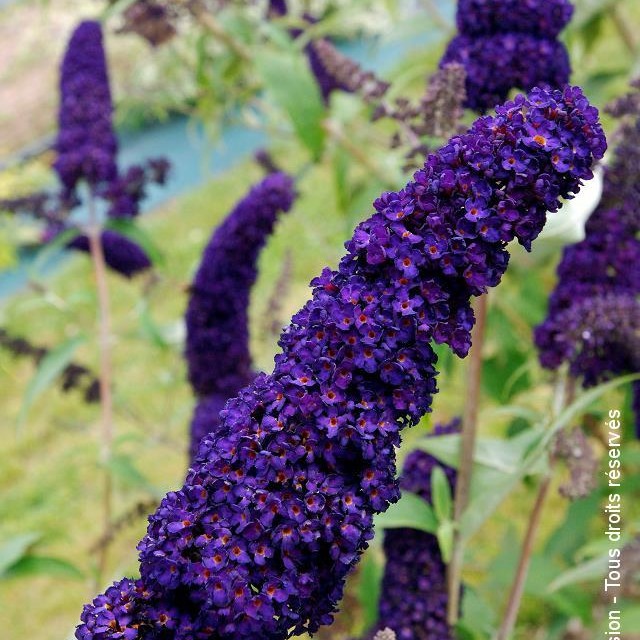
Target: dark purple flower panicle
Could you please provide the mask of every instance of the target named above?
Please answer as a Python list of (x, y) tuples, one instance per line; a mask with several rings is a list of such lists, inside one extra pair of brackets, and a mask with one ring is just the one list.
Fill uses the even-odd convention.
[(466, 107), (482, 112), (503, 101), (513, 88), (519, 88), (527, 91), (541, 83), (554, 87), (561, 87), (568, 83), (570, 72), (570, 64), (566, 49), (562, 43), (554, 40), (521, 34), (508, 33), (485, 36), (472, 37), (461, 35), (451, 41), (441, 61), (441, 66), (455, 62), (463, 64), (466, 72)]
[[(261, 374), (224, 407), (216, 433), (205, 437), (182, 489), (168, 494), (150, 519), (146, 537), (139, 544), (142, 585), (152, 596), (179, 609), (180, 619), (162, 638), (281, 639), (329, 624), (343, 591), (344, 581), (373, 535), (373, 517), (400, 496), (395, 474), (395, 452), (402, 428), (413, 425), (428, 411), (436, 388), (436, 358), (431, 342), (448, 343), (459, 356), (468, 352), (473, 321), (470, 298), (498, 284), (509, 260), (505, 245), (515, 237), (527, 248), (543, 226), (547, 211), (559, 209), (560, 199), (578, 191), (582, 179), (590, 178), (593, 159), (602, 157), (606, 144), (597, 113), (577, 87), (561, 91), (535, 90), (498, 108), (496, 117), (484, 117), (431, 156), (402, 191), (384, 194), (374, 203), (375, 213), (357, 228), (337, 271), (326, 270), (313, 281), (313, 297), (295, 316), (279, 342), (282, 348), (271, 375)], [(157, 638), (160, 630), (153, 605), (137, 601), (141, 613), (136, 623), (141, 639)], [(100, 612), (98, 601), (84, 610), (77, 636), (81, 640), (115, 638), (115, 634), (89, 632)], [(557, 169), (552, 160), (556, 154), (571, 155), (570, 167)]]
[[(379, 601), (379, 629), (390, 628), (395, 632), (398, 640), (451, 640), (453, 636), (447, 621), (447, 590), (446, 569), (436, 536), (410, 528), (401, 528), (387, 530), (384, 535), (384, 548), (386, 560)], [(456, 471), (425, 452), (417, 450), (407, 456), (400, 481), (400, 489), (415, 493), (432, 505), (431, 484), (431, 475), (434, 468), (440, 466), (444, 471), (453, 493), (455, 491)], [(461, 420), (457, 419), (446, 425), (437, 425), (431, 436), (446, 435), (459, 432)]]
[(257, 276), (256, 264), (259, 253), (273, 229), (278, 215), (289, 210), (295, 197), (294, 180), (283, 172), (269, 175), (251, 189), (216, 230), (204, 251), (202, 261), (193, 282), (186, 317), (187, 334), (186, 355), (190, 381), (197, 396), (203, 399), (192, 420), (191, 453), (194, 457), (201, 438), (211, 431), (224, 402), (249, 383), (254, 377), (249, 349), (248, 311), (250, 290)]
[(113, 181), (117, 175), (116, 155), (117, 151), (117, 141), (112, 125), (112, 104), (100, 22), (86, 21), (80, 23), (71, 36), (62, 64), (60, 83), (59, 129), (56, 145), (57, 157), (54, 166), (66, 191), (71, 194), (81, 180), (85, 179), (94, 191), (101, 185)]
[[(640, 371), (640, 271), (637, 267), (640, 262), (640, 211), (638, 207), (638, 173), (640, 169), (640, 118), (622, 125), (618, 134), (619, 141), (612, 162), (605, 168), (602, 200), (587, 222), (584, 240), (566, 248), (557, 269), (558, 281), (550, 300), (546, 320), (535, 329), (534, 335), (541, 363), (545, 368), (556, 369), (567, 361), (571, 375), (581, 380), (584, 387), (592, 386), (618, 375)], [(636, 396), (640, 391), (640, 385), (634, 384), (634, 407), (640, 402)], [(636, 427), (640, 436), (640, 413), (636, 413)]]
[(571, 69), (566, 48), (555, 38), (571, 18), (573, 7), (567, 0), (459, 0), (457, 15), (459, 34), (449, 44), (441, 60), (440, 67), (455, 62), (465, 65), (467, 101), (465, 105), (479, 112), (485, 112), (504, 100), (514, 87), (527, 91), (536, 86), (545, 85), (559, 89), (568, 83)]
[[(107, 229), (101, 232), (102, 247), (106, 264), (113, 270), (129, 278), (151, 267), (151, 262), (148, 256), (140, 246), (128, 238), (115, 231)], [(78, 250), (86, 253), (90, 252), (89, 238), (85, 235), (79, 235), (66, 246), (72, 249)]]
[(459, 33), (470, 36), (478, 36), (509, 32), (517, 32), (545, 38), (556, 38), (572, 18), (574, 7), (568, 0), (458, 0), (458, 9), (456, 19)]

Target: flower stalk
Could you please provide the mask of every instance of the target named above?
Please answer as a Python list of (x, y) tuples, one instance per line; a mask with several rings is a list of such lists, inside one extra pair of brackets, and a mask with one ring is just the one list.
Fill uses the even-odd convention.
[[(90, 217), (87, 234), (95, 279), (98, 304), (98, 339), (100, 359), (99, 378), (101, 412), (100, 461), (103, 471), (102, 516), (103, 536), (111, 530), (113, 493), (110, 463), (112, 455), (114, 431), (113, 420), (113, 398), (112, 393), (113, 379), (110, 303), (106, 272), (106, 264), (101, 239), (101, 226), (97, 219), (93, 198), (89, 199), (89, 213)], [(108, 557), (108, 545), (102, 545), (98, 553), (98, 562), (97, 581), (100, 582), (105, 573)]]
[[(511, 636), (515, 626), (523, 595), (535, 541), (538, 533), (542, 515), (553, 479), (554, 466), (554, 458), (549, 456), (549, 467), (540, 482), (534, 504), (530, 514), (516, 571), (509, 595), (504, 616), (496, 640), (508, 640)], [(570, 405), (574, 399), (575, 393), (575, 380), (571, 377), (559, 376), (555, 390), (555, 395), (552, 410), (552, 420), (559, 415), (563, 409)]]

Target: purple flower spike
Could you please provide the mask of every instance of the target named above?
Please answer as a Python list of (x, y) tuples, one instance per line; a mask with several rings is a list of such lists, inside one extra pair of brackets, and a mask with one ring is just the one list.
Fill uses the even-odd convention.
[[(386, 530), (384, 537), (384, 548), (386, 560), (379, 602), (379, 615), (378, 630), (389, 628), (395, 632), (398, 640), (451, 640), (453, 636), (447, 621), (447, 592), (446, 569), (436, 536), (425, 532), (407, 528)], [(440, 466), (444, 471), (452, 491), (455, 492), (456, 472), (425, 452), (417, 450), (409, 454), (405, 462), (400, 482), (401, 489), (415, 493), (432, 505), (431, 486), (431, 475), (434, 468)], [(429, 437), (452, 434), (460, 432), (460, 420), (456, 419), (447, 425), (437, 425)], [(372, 637), (376, 631), (372, 631), (367, 637)]]
[(542, 84), (560, 88), (569, 82), (570, 66), (567, 50), (562, 43), (557, 41), (523, 34), (508, 33), (477, 37), (459, 36), (451, 41), (440, 63), (441, 67), (451, 63), (459, 63), (464, 65), (466, 72), (466, 87), (467, 95), (466, 106), (476, 111), (483, 112), (504, 101), (513, 87), (527, 91), (536, 86)]
[[(107, 229), (102, 232), (101, 239), (105, 262), (111, 269), (129, 278), (151, 267), (151, 260), (140, 246), (126, 237), (112, 230)], [(88, 253), (90, 252), (89, 240), (86, 235), (79, 235), (68, 244), (69, 248)]]
[(56, 143), (57, 158), (54, 167), (67, 193), (72, 194), (81, 180), (86, 180), (94, 191), (101, 185), (113, 181), (117, 175), (116, 155), (117, 151), (117, 142), (112, 125), (112, 104), (100, 22), (86, 21), (79, 24), (69, 42), (62, 64), (60, 86), (59, 132)]
[(568, 23), (573, 13), (574, 7), (568, 0), (458, 0), (457, 23), (459, 33), (470, 36), (479, 36), (509, 32), (517, 32), (544, 38), (556, 38)]
[(459, 34), (449, 44), (440, 63), (441, 68), (448, 64), (457, 63), (464, 65), (466, 73), (466, 106), (479, 112), (485, 112), (506, 99), (510, 91), (515, 88), (528, 91), (534, 87), (543, 85), (560, 89), (568, 83), (571, 69), (566, 48), (556, 37), (572, 17), (573, 7), (567, 0), (459, 0), (457, 14)]
[(259, 253), (273, 229), (278, 215), (289, 210), (295, 198), (294, 180), (282, 172), (270, 174), (251, 189), (216, 230), (204, 251), (202, 261), (193, 282), (186, 317), (187, 332), (186, 355), (190, 381), (196, 394), (201, 400), (191, 425), (191, 453), (193, 457), (203, 436), (210, 432), (225, 401), (249, 383), (254, 377), (249, 349), (248, 319), (247, 314), (250, 290), (257, 276), (256, 264)]
[[(585, 388), (596, 385), (618, 375), (640, 371), (640, 270), (637, 266), (640, 262), (640, 214), (638, 208), (638, 173), (640, 169), (640, 119), (636, 112), (635, 121), (624, 122), (618, 134), (619, 141), (612, 162), (605, 168), (602, 200), (585, 225), (585, 239), (566, 248), (557, 269), (558, 283), (550, 298), (547, 317), (535, 330), (534, 336), (541, 364), (548, 369), (556, 369), (566, 362), (572, 375), (580, 380)], [(640, 386), (637, 382), (633, 386), (636, 431), (640, 433)]]
[[(547, 210), (558, 210), (562, 198), (577, 192), (607, 145), (596, 112), (577, 87), (561, 91), (536, 90), (498, 108), (494, 117), (484, 117), (431, 156), (403, 189), (377, 198), (373, 215), (358, 227), (336, 272), (326, 269), (313, 282), (313, 295), (282, 335), (272, 374), (259, 376), (224, 406), (216, 432), (205, 437), (182, 489), (168, 494), (150, 518), (146, 536), (139, 545), (142, 585), (153, 597), (181, 611), (176, 627), (160, 630), (153, 605), (136, 602), (141, 639), (185, 640), (189, 638), (281, 640), (329, 624), (343, 591), (344, 580), (373, 536), (373, 517), (400, 496), (395, 474), (395, 452), (401, 429), (415, 424), (429, 409), (436, 386), (436, 358), (431, 342), (448, 343), (459, 356), (467, 353), (473, 321), (470, 298), (498, 284), (509, 260), (505, 245), (515, 238), (528, 247), (544, 224)], [(95, 604), (85, 608), (77, 635), (81, 640), (116, 638), (115, 633), (89, 633), (101, 611)], [(483, 199), (490, 214), (474, 223), (465, 218), (467, 198)], [(502, 166), (505, 146), (521, 151), (526, 170), (515, 172)], [(551, 158), (560, 149), (575, 154), (570, 171), (556, 171)], [(481, 230), (491, 221), (499, 226), (498, 239), (489, 242)], [(424, 237), (433, 235), (442, 243), (435, 258)], [(411, 312), (395, 311), (393, 303), (400, 298), (411, 302)]]

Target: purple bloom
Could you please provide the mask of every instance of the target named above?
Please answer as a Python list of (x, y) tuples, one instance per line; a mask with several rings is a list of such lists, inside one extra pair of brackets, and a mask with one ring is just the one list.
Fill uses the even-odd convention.
[[(139, 545), (142, 584), (155, 597), (180, 608), (180, 623), (164, 638), (281, 639), (330, 624), (347, 576), (373, 535), (373, 516), (400, 496), (395, 474), (395, 452), (402, 428), (415, 424), (429, 409), (437, 385), (433, 341), (449, 344), (459, 356), (468, 351), (473, 320), (470, 299), (498, 283), (508, 264), (507, 241), (515, 238), (528, 247), (544, 224), (547, 210), (560, 207), (535, 186), (543, 174), (553, 192), (566, 197), (578, 190), (582, 179), (590, 178), (592, 159), (602, 157), (606, 144), (596, 113), (577, 87), (562, 91), (533, 90), (530, 100), (521, 96), (497, 109), (497, 116), (480, 118), (467, 133), (456, 137), (430, 157), (402, 191), (384, 194), (374, 202), (375, 213), (360, 225), (336, 271), (326, 270), (312, 282), (313, 295), (282, 335), (273, 373), (259, 376), (224, 407), (216, 432), (205, 437), (182, 489), (168, 494), (150, 518), (146, 536)], [(500, 219), (503, 241), (489, 243), (479, 234), (463, 239), (455, 233), (468, 197), (486, 198), (491, 220), (499, 216), (501, 203), (520, 214), (511, 222)], [(543, 122), (576, 156), (573, 171), (558, 173), (553, 167), (550, 150), (521, 142), (531, 122)], [(436, 259), (425, 253), (417, 274), (409, 278), (396, 265), (396, 257), (410, 245), (419, 251), (427, 232), (442, 236), (452, 247)], [(502, 168), (501, 151), (506, 144), (522, 150), (528, 161), (525, 175)], [(85, 608), (77, 638), (103, 640), (114, 635), (89, 632), (100, 613), (98, 604)], [(144, 640), (158, 637), (158, 625), (149, 606), (137, 601)], [(424, 300), (416, 314), (404, 316), (393, 309), (393, 302), (403, 295)], [(355, 364), (361, 352), (372, 346), (376, 351), (373, 371)], [(494, 158), (484, 171), (473, 168), (479, 151)], [(436, 311), (427, 300), (440, 288), (447, 301)], [(453, 186), (442, 187), (438, 177), (451, 170)], [(442, 272), (442, 258), (451, 258), (451, 276)], [(361, 328), (372, 336), (369, 343), (361, 340)], [(202, 567), (219, 557), (215, 570)], [(312, 380), (300, 384), (309, 371)], [(253, 560), (257, 551), (265, 563)]]
[[(640, 268), (640, 249), (637, 175), (640, 168), (640, 117), (622, 125), (613, 160), (605, 169), (602, 201), (587, 222), (585, 239), (566, 248), (557, 269), (558, 282), (550, 298), (547, 317), (535, 330), (534, 336), (541, 363), (545, 368), (556, 369), (565, 361), (569, 364), (570, 373), (588, 387), (622, 374), (640, 371)], [(640, 406), (640, 384), (633, 385), (634, 407)], [(636, 412), (636, 428), (640, 436), (640, 413)]]
[(457, 25), (460, 33), (469, 36), (481, 36), (509, 32), (517, 32), (545, 38), (555, 38), (568, 23), (571, 18), (574, 7), (568, 0), (458, 0)]
[[(101, 234), (101, 242), (106, 264), (113, 270), (129, 278), (151, 267), (151, 261), (142, 248), (133, 241), (117, 232), (106, 228)], [(67, 246), (72, 249), (88, 253), (90, 252), (89, 240), (86, 235), (80, 235), (73, 239)]]
[(117, 141), (112, 125), (112, 104), (100, 23), (92, 21), (80, 22), (71, 37), (62, 63), (60, 85), (59, 130), (56, 145), (57, 157), (54, 166), (67, 193), (73, 193), (80, 180), (86, 180), (95, 192), (102, 184), (110, 182), (117, 177), (116, 155), (117, 151)]
[(498, 33), (490, 35), (458, 35), (449, 44), (440, 63), (441, 67), (453, 63), (462, 63), (466, 71), (466, 106), (480, 112), (486, 111), (505, 100), (511, 90), (517, 88), (527, 91), (538, 85), (548, 85), (552, 87), (562, 87), (568, 83), (570, 71), (569, 58), (565, 47), (561, 42), (546, 38), (519, 33)]
[[(116, 161), (117, 142), (112, 123), (112, 105), (100, 23), (92, 21), (80, 22), (71, 37), (62, 63), (60, 83), (59, 131), (55, 147), (58, 154), (54, 166), (62, 187), (57, 193), (38, 193), (29, 197), (3, 201), (0, 205), (16, 213), (30, 215), (48, 223), (43, 235), (43, 242), (50, 241), (62, 232), (75, 226), (69, 221), (69, 212), (82, 204), (79, 183), (85, 180), (91, 191), (89, 198), (99, 198), (107, 202), (107, 216), (112, 217), (132, 217), (138, 214), (140, 202), (145, 196), (145, 187), (150, 183), (164, 184), (169, 170), (168, 160), (161, 158), (151, 159), (143, 165), (130, 167), (125, 173), (119, 173)], [(109, 267), (128, 277), (148, 268), (152, 263), (142, 248), (117, 232), (105, 229), (101, 235), (106, 262)], [(89, 253), (89, 243), (86, 235), (80, 235), (68, 244), (69, 248)]]
[[(378, 629), (391, 628), (399, 640), (449, 640), (453, 637), (447, 621), (447, 592), (446, 569), (436, 536), (410, 528), (401, 528), (387, 530), (384, 535), (384, 548), (386, 560), (379, 601)], [(442, 464), (432, 456), (418, 450), (410, 453), (405, 462), (400, 482), (401, 489), (415, 493), (432, 505), (431, 486), (431, 475), (434, 468), (440, 466), (444, 471), (453, 493), (455, 489), (456, 473), (454, 469)], [(460, 420), (456, 419), (449, 424), (436, 426), (431, 436), (445, 435), (460, 432)], [(366, 636), (371, 638), (375, 633), (375, 629)]]
[(216, 229), (204, 251), (202, 261), (193, 281), (186, 317), (187, 332), (186, 355), (190, 381), (200, 401), (191, 424), (191, 453), (194, 457), (201, 438), (211, 431), (217, 421), (217, 415), (224, 402), (253, 380), (249, 343), (247, 310), (249, 305), (250, 289), (257, 277), (256, 264), (259, 253), (273, 228), (279, 213), (291, 209), (295, 195), (293, 179), (284, 173), (272, 173), (254, 186), (234, 208), (222, 224)]

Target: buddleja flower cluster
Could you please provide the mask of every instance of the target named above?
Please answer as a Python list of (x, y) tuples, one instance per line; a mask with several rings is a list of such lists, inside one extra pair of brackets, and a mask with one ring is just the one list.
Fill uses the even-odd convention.
[[(612, 163), (605, 168), (602, 200), (586, 224), (584, 240), (566, 248), (557, 270), (558, 282), (550, 299), (547, 319), (535, 329), (535, 339), (542, 365), (555, 370), (564, 362), (569, 363), (570, 374), (581, 380), (585, 387), (593, 386), (616, 375), (640, 371), (640, 270), (634, 267), (640, 263), (640, 217), (637, 176), (640, 170), (640, 118), (636, 113), (635, 120), (625, 122), (618, 133), (619, 142)], [(634, 389), (637, 431), (640, 435), (640, 386), (636, 382)]]
[(67, 195), (72, 196), (81, 180), (85, 180), (95, 192), (104, 184), (110, 183), (118, 177), (118, 170), (116, 162), (117, 142), (112, 125), (112, 114), (113, 110), (100, 24), (91, 20), (79, 24), (72, 35), (61, 66), (60, 89), (59, 130), (55, 147), (57, 156), (54, 166)]
[[(53, 166), (62, 185), (58, 194), (37, 193), (30, 196), (2, 201), (0, 207), (19, 214), (27, 214), (47, 222), (43, 240), (48, 242), (73, 225), (68, 220), (70, 211), (81, 204), (84, 196), (80, 186), (87, 184), (91, 199), (99, 199), (105, 203), (106, 215), (111, 218), (129, 218), (137, 215), (148, 183), (164, 184), (170, 165), (163, 158), (151, 159), (143, 165), (130, 167), (124, 172), (119, 172), (117, 164), (117, 141), (112, 122), (113, 108), (100, 23), (93, 21), (83, 21), (74, 31), (68, 44), (61, 67), (60, 88), (59, 131), (55, 145), (57, 156)], [(150, 259), (141, 247), (115, 230), (102, 231), (101, 239), (106, 262), (114, 270), (129, 277), (151, 266)], [(68, 248), (89, 252), (89, 241), (87, 235), (81, 235), (68, 244)]]
[(250, 383), (254, 376), (249, 349), (248, 318), (249, 294), (257, 275), (256, 264), (258, 255), (272, 230), (279, 214), (290, 209), (295, 198), (294, 179), (282, 172), (269, 175), (251, 189), (216, 230), (204, 251), (201, 263), (193, 282), (186, 317), (187, 336), (186, 355), (190, 382), (199, 400), (191, 425), (191, 456), (195, 456), (201, 438), (215, 428), (219, 412), (228, 398)]
[(467, 106), (480, 112), (485, 112), (504, 100), (513, 88), (528, 90), (537, 85), (548, 85), (552, 87), (562, 87), (569, 81), (570, 65), (566, 48), (556, 38), (572, 17), (573, 7), (568, 0), (459, 0), (457, 15), (458, 35), (449, 43), (440, 65), (456, 62), (462, 63), (466, 70)]
[[(384, 549), (386, 561), (379, 602), (379, 628), (387, 627), (393, 630), (399, 640), (450, 640), (453, 636), (447, 622), (447, 590), (446, 569), (436, 536), (422, 531), (406, 528), (386, 530), (384, 537)], [(417, 450), (407, 456), (400, 481), (401, 489), (416, 494), (432, 505), (431, 482), (432, 471), (438, 466), (444, 471), (452, 491), (455, 491), (456, 473), (455, 469), (442, 464), (430, 454)], [(448, 424), (436, 426), (431, 436), (445, 435), (459, 432), (461, 420), (457, 419)]]
[(216, 432), (205, 437), (182, 489), (168, 494), (150, 519), (146, 535), (139, 545), (141, 574), (139, 582), (120, 581), (84, 609), (76, 635), (79, 640), (221, 638), (279, 640), (329, 624), (343, 592), (344, 580), (373, 535), (373, 515), (400, 497), (395, 474), (395, 452), (401, 429), (415, 424), (429, 409), (436, 387), (436, 356), (430, 342), (446, 343), (461, 357), (468, 352), (473, 316), (469, 299), (498, 284), (508, 264), (507, 243), (516, 237), (527, 248), (543, 226), (547, 210), (558, 210), (561, 198), (576, 192), (607, 145), (596, 112), (577, 87), (561, 91), (535, 90), (498, 108), (495, 117), (484, 117), (433, 155), (400, 192), (385, 193), (374, 202), (375, 213), (357, 228), (336, 271), (326, 270), (312, 282), (313, 295), (282, 335), (272, 374), (261, 374), (224, 407)]

